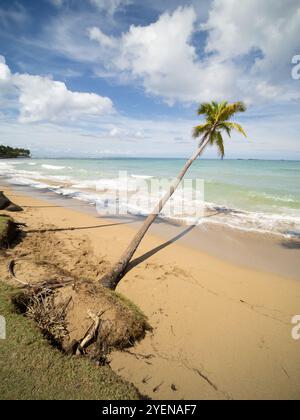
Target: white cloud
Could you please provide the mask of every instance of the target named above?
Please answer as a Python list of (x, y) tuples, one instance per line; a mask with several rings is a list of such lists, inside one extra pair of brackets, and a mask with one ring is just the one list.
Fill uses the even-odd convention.
[[(235, 87), (236, 73), (234, 67), (229, 65), (225, 68), (216, 59), (199, 61), (195, 48), (191, 43), (195, 28), (197, 16), (192, 7), (179, 7), (173, 14), (165, 13), (153, 24), (146, 26), (131, 26), (128, 32), (119, 39), (110, 38), (110, 46), (115, 48), (115, 54), (109, 63), (122, 72), (129, 74), (131, 78), (142, 81), (144, 87), (147, 93), (163, 96), (170, 105), (177, 100), (187, 102), (215, 99), (222, 99), (231, 95)], [(97, 40), (102, 49), (108, 44), (106, 37), (101, 30), (97, 36), (97, 28), (92, 28), (89, 33), (91, 39)], [(212, 85), (214, 88), (212, 93)]]
[(20, 91), (19, 101), (21, 106), (20, 122), (55, 121), (75, 120), (80, 117), (94, 115), (100, 115), (112, 112), (112, 103), (110, 99), (93, 93), (89, 93), (73, 92), (67, 89), (66, 85), (62, 82), (54, 81), (50, 78), (23, 74), (14, 76), (14, 83)]
[(63, 0), (49, 0), (51, 4), (52, 4), (56, 7), (62, 7), (62, 5), (63, 5), (65, 1)]
[(104, 46), (105, 47), (114, 47), (115, 45), (115, 41), (113, 38), (106, 35), (100, 29), (96, 27), (94, 27), (88, 29), (88, 34), (90, 39), (98, 42), (99, 44)]
[(299, 0), (287, 0), (283, 2), (270, 0), (244, 0), (241, 8), (238, 0), (214, 0), (207, 23), (202, 27), (208, 31), (209, 36), (206, 47), (206, 52), (215, 54), (218, 59), (226, 62), (255, 56), (250, 63), (236, 65), (240, 73), (240, 77), (248, 87), (254, 97), (270, 99), (292, 99), (299, 98), (299, 93), (294, 92), (295, 85), (291, 84), (290, 69), (291, 58), (299, 49), (300, 5)]
[(22, 24), (28, 20), (29, 18), (28, 14), (25, 8), (20, 4), (16, 2), (15, 3), (11, 5), (11, 7), (0, 8), (0, 23), (1, 23), (6, 27), (10, 25), (11, 24)]
[[(109, 156), (137, 156), (160, 157), (164, 156), (175, 157), (188, 157), (194, 152), (195, 142), (191, 137), (191, 129), (198, 122), (197, 118), (189, 120), (183, 120), (170, 118), (162, 119), (137, 119), (116, 115), (105, 116), (87, 124), (82, 122), (74, 127), (62, 125), (44, 124), (33, 125), (29, 124), (22, 125), (13, 120), (9, 121), (6, 117), (2, 119), (0, 114), (0, 132), (2, 140), (8, 145), (30, 148), (35, 156), (100, 157), (105, 154)], [(245, 140), (237, 134), (230, 140), (226, 140), (226, 158), (264, 158), (295, 159), (300, 158), (299, 145), (299, 132), (298, 111), (294, 105), (285, 116), (279, 111), (262, 119), (257, 117), (260, 113), (249, 115), (241, 121), (247, 132), (249, 139)], [(205, 153), (204, 158), (217, 158), (216, 148), (209, 148)], [(119, 129), (122, 134), (119, 138), (111, 138), (108, 133), (114, 128)], [(145, 140), (143, 141), (133, 136), (142, 128)]]
[(110, 133), (108, 133), (110, 137), (115, 138), (121, 137), (119, 136), (122, 134), (122, 130), (118, 129), (120, 128), (114, 127), (108, 132)]
[(144, 132), (140, 130), (136, 130), (136, 127), (132, 126), (132, 120), (128, 119), (126, 122), (125, 126), (122, 125), (118, 126), (114, 125), (108, 132), (109, 137), (117, 139), (120, 139), (130, 141), (140, 140), (145, 138)]
[(290, 66), (291, 58), (297, 51), (299, 45), (300, 5), (298, 0), (289, 0), (274, 4), (274, 0), (245, 0), (241, 8), (239, 0), (213, 0), (208, 19), (201, 27), (208, 35), (203, 54), (199, 56), (193, 42), (193, 38), (199, 27), (196, 13), (193, 7), (179, 7), (172, 13), (164, 12), (155, 23), (145, 26), (133, 26), (119, 38), (109, 37), (98, 28), (89, 28), (90, 39), (99, 43), (104, 58), (102, 65), (106, 63), (109, 70), (115, 69), (124, 80), (124, 73), (130, 79), (143, 84), (147, 93), (162, 96), (170, 105), (176, 101), (191, 102), (226, 99), (231, 100), (242, 99), (249, 102), (256, 101), (267, 102), (274, 99), (283, 100), (297, 99), (300, 95), (296, 92), (290, 76)]
[(4, 57), (0, 56), (0, 85), (7, 89), (15, 89), (18, 98), (20, 115), (19, 122), (26, 123), (44, 121), (49, 121), (53, 122), (75, 120), (84, 117), (96, 115), (105, 115), (113, 112), (113, 106), (112, 101), (108, 98), (92, 93), (74, 92), (67, 89), (65, 83), (53, 80), (49, 77), (36, 76), (27, 74), (11, 74), (9, 67), (6, 65)]
[(90, 2), (100, 10), (112, 15), (120, 8), (125, 6), (131, 3), (133, 1), (131, 0), (90, 0)]
[(4, 57), (0, 55), (0, 87), (10, 84), (11, 80), (11, 73), (9, 68), (7, 65)]

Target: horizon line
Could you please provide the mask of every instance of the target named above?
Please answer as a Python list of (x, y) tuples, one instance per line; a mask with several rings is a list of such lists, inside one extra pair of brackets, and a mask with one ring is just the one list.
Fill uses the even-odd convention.
[[(190, 158), (187, 156), (182, 157), (178, 156), (173, 157), (171, 156), (123, 156), (113, 155), (111, 156), (100, 156), (94, 157), (60, 156), (32, 156), (29, 158), (19, 158), (22, 159), (67, 159), (82, 160), (113, 159), (163, 159), (167, 160), (176, 159), (181, 160)], [(223, 160), (231, 161), (234, 160), (257, 161), (300, 161), (300, 158), (293, 159), (291, 158), (241, 158), (237, 157), (235, 158), (224, 158)], [(218, 161), (223, 159), (218, 158), (214, 158), (202, 157), (201, 160), (209, 160)]]

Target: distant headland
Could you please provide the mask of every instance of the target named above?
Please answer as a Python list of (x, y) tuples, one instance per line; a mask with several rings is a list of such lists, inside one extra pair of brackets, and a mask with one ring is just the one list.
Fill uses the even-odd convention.
[(26, 149), (18, 148), (13, 148), (9, 146), (0, 145), (0, 159), (13, 158), (30, 158), (31, 156), (30, 150)]

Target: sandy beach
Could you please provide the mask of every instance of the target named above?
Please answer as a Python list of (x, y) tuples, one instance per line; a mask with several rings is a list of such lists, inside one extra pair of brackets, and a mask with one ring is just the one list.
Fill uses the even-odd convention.
[[(300, 399), (300, 342), (292, 339), (292, 317), (300, 312), (299, 248), (284, 246), (275, 243), (266, 249), (267, 242), (252, 238), (245, 239), (242, 251), (239, 244), (244, 240), (227, 232), (220, 240), (226, 252), (221, 252), (220, 244), (213, 247), (218, 232), (206, 233), (201, 237), (205, 244), (199, 244), (195, 230), (185, 227), (163, 227), (157, 224), (149, 232), (135, 256), (130, 270), (118, 287), (119, 291), (138, 305), (147, 316), (153, 329), (139, 344), (125, 352), (115, 352), (110, 355), (110, 363), (113, 370), (136, 386), (141, 393), (155, 399)], [(15, 215), (16, 221), (26, 224), (27, 237), (33, 239), (36, 235), (42, 249), (47, 243), (62, 242), (71, 254), (73, 246), (79, 256), (78, 261), (83, 273), (88, 270), (88, 261), (103, 261), (99, 274), (110, 264), (116, 261), (132, 237), (139, 222), (128, 220), (111, 220), (98, 217), (83, 203), (75, 200), (65, 200), (65, 205), (58, 204), (45, 195), (44, 199), (34, 197), (21, 189), (10, 190), (5, 185), (0, 188), (15, 202), (24, 208), (24, 212)], [(23, 274), (21, 267), (18, 273), (21, 277), (29, 273), (25, 266)], [(0, 269), (1, 276), (8, 279), (3, 265)], [(68, 264), (68, 252), (64, 256), (64, 263)], [(245, 258), (237, 256), (238, 248)], [(95, 282), (98, 276), (93, 272)]]

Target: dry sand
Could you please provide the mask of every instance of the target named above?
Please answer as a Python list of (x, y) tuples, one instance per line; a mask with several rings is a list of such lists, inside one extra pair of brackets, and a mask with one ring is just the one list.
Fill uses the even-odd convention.
[[(148, 317), (153, 329), (142, 342), (127, 352), (115, 352), (110, 356), (112, 369), (136, 385), (142, 394), (159, 399), (298, 399), (300, 395), (300, 341), (294, 341), (291, 335), (292, 327), (291, 320), (293, 316), (300, 313), (300, 282), (295, 279), (252, 269), (216, 257), (178, 240), (160, 249), (129, 271), (117, 289), (139, 306)], [(28, 233), (28, 238), (38, 235), (38, 241), (46, 241), (50, 234), (57, 242), (66, 241), (70, 250), (64, 254), (64, 264), (73, 264), (72, 251), (76, 252), (83, 274), (87, 269), (87, 262), (100, 262), (98, 275), (95, 264), (88, 274), (96, 279), (106, 267), (117, 259), (135, 232), (133, 225), (100, 218), (79, 211), (81, 206), (71, 209), (53, 205), (47, 201), (39, 200), (3, 187), (4, 192), (15, 202), (25, 208), (24, 212), (15, 215), (17, 221), (27, 223), (26, 231), (39, 230), (49, 226), (61, 231)], [(164, 243), (165, 239), (152, 233), (157, 227), (145, 238), (135, 257), (143, 256)], [(293, 267), (293, 273), (299, 272), (299, 259), (294, 258), (293, 265), (298, 263), (298, 267)], [(292, 252), (298, 255), (299, 248)]]

